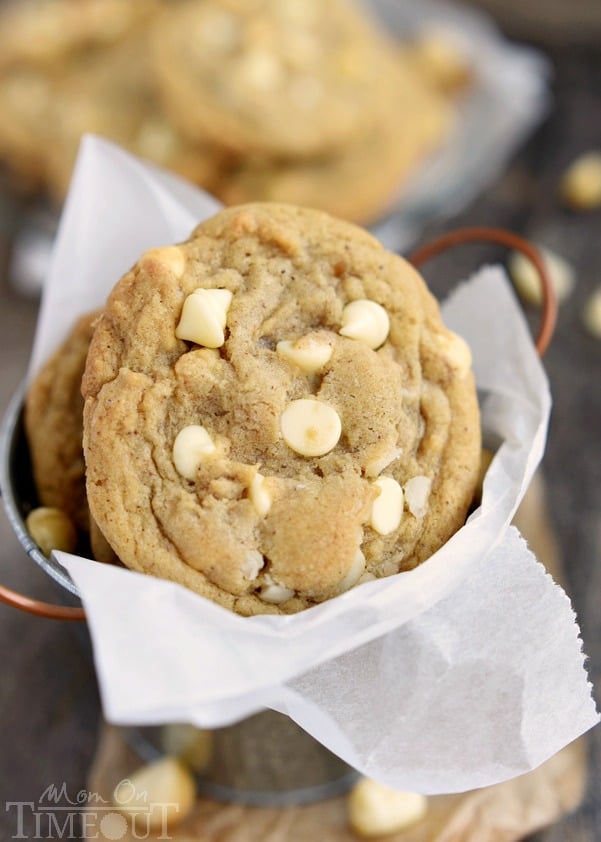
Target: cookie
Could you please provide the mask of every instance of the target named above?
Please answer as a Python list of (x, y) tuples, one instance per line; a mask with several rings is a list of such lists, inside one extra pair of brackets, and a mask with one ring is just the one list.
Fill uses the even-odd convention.
[(0, 68), (15, 65), (31, 65), (46, 69), (53, 68), (74, 53), (102, 47), (116, 42), (151, 14), (157, 8), (157, 0), (139, 0), (135, 3), (125, 3), (120, 0), (20, 0), (2, 4), (0, 12)]
[(180, 136), (167, 120), (160, 107), (153, 80), (149, 57), (147, 18), (155, 3), (147, 3), (145, 16), (134, 16), (126, 33), (113, 43), (105, 43), (102, 49), (71, 50), (50, 66), (40, 61), (19, 62), (0, 70), (0, 156), (23, 187), (46, 189), (61, 203), (68, 190), (82, 135), (87, 132), (106, 137), (139, 156), (148, 159), (197, 183), (209, 188), (225, 154), (207, 145), (192, 145)]
[(45, 160), (46, 178), (53, 194), (60, 200), (67, 192), (81, 137), (87, 131), (112, 140), (142, 158), (146, 158), (199, 184), (210, 186), (211, 177), (217, 169), (220, 153), (207, 146), (193, 146), (179, 136), (162, 113), (154, 89), (148, 55), (147, 29), (141, 27), (120, 43), (101, 53), (92, 53), (72, 60), (67, 72), (55, 83), (50, 110), (51, 116), (46, 129)]
[(346, 148), (332, 155), (304, 161), (264, 160), (245, 160), (232, 169), (226, 169), (214, 187), (215, 194), (226, 204), (240, 204), (255, 200), (283, 202), (318, 208), (351, 221), (363, 223), (377, 219), (398, 200), (403, 188), (422, 161), (442, 142), (452, 129), (453, 113), (448, 101), (426, 84), (407, 61), (399, 54), (390, 55), (384, 86), (386, 91), (381, 110), (381, 118), (368, 134)]
[(42, 190), (61, 204), (68, 190), (82, 134), (98, 134), (210, 191), (227, 204), (267, 200), (318, 207), (361, 224), (376, 221), (391, 207), (423, 157), (446, 138), (450, 125), (451, 103), (415, 56), (415, 48), (393, 44), (369, 19), (346, 0), (185, 0), (169, 3), (147, 0), (128, 5), (118, 0), (26, 0), (8, 5), (0, 14), (0, 164), (4, 164), (12, 186), (28, 192)]
[(33, 474), (40, 501), (43, 506), (62, 509), (80, 529), (87, 532), (89, 527), (89, 515), (85, 486), (85, 468), (82, 445), (83, 423), (83, 399), (81, 395), (81, 383), (87, 352), (99, 313), (94, 312), (80, 318), (65, 341), (44, 366), (31, 384), (25, 400), (25, 426), (32, 463)]
[(365, 231), (319, 211), (278, 204), (258, 203), (224, 210), (199, 226), (186, 243), (147, 252), (113, 289), (92, 340), (82, 385), (88, 501), (101, 530), (126, 567), (175, 581), (241, 614), (295, 612), (341, 593), (358, 582), (410, 569), (430, 556), (463, 524), (477, 481), (480, 456), (479, 412), (467, 345), (443, 326), (437, 304), (416, 271)]
[(25, 67), (14, 67), (0, 74), (0, 161), (6, 165), (10, 174), (19, 186), (27, 190), (35, 190), (45, 183), (45, 146), (41, 140), (47, 132), (49, 110), (52, 97), (53, 80), (35, 68)]
[(114, 551), (100, 530), (97, 523), (90, 516), (89, 525), (89, 537), (91, 553), (94, 560), (107, 564), (120, 564), (119, 560)]
[(208, 137), (238, 153), (303, 158), (337, 150), (367, 132), (376, 120), (373, 104), (384, 78), (380, 58), (390, 47), (383, 34), (347, 0), (187, 0), (167, 5), (155, 25), (155, 67), (164, 105), (176, 126), (193, 141), (203, 141)]

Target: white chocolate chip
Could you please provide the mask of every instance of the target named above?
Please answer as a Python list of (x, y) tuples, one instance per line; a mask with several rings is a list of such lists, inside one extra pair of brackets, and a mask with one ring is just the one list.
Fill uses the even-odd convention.
[(264, 476), (257, 472), (251, 481), (248, 490), (249, 498), (258, 515), (262, 517), (268, 513), (272, 503), (272, 497), (266, 484)]
[(246, 555), (241, 567), (241, 571), (244, 578), (250, 581), (254, 581), (265, 564), (262, 554), (255, 550), (249, 550)]
[(470, 348), (466, 341), (460, 335), (450, 332), (447, 334), (437, 334), (437, 343), (449, 364), (455, 369), (460, 377), (465, 377), (470, 371), (472, 364), (472, 356)]
[(363, 341), (373, 349), (380, 347), (386, 340), (390, 329), (390, 323), (388, 314), (382, 306), (373, 301), (366, 299), (358, 299), (346, 305), (342, 313), (342, 326), (338, 332), (346, 337)]
[(31, 511), (26, 519), (26, 527), (29, 533), (44, 555), (48, 558), (53, 549), (71, 553), (75, 551), (77, 543), (77, 532), (68, 515), (61, 509), (50, 507), (40, 507)]
[(580, 210), (590, 210), (601, 206), (601, 151), (592, 151), (581, 156), (572, 163), (563, 175), (560, 187), (560, 191), (565, 201), (574, 208)]
[(591, 334), (601, 340), (601, 287), (599, 287), (587, 300), (583, 314), (583, 320), (586, 327)]
[(327, 364), (332, 354), (332, 348), (330, 344), (313, 336), (309, 335), (293, 341), (287, 340), (279, 341), (276, 346), (277, 353), (284, 359), (296, 365), (302, 370), (308, 373), (314, 373)]
[(278, 583), (267, 574), (265, 578), (266, 584), (261, 589), (259, 595), (263, 601), (274, 604), (279, 604), (285, 602), (294, 596), (294, 591)]
[[(511, 277), (518, 293), (522, 299), (532, 304), (540, 305), (543, 297), (541, 282), (537, 271), (529, 259), (520, 252), (515, 251), (510, 255), (508, 265)], [(573, 267), (563, 258), (548, 249), (538, 247), (541, 256), (544, 261), (556, 296), (559, 302), (565, 300), (571, 292), (575, 283), (575, 273)]]
[(425, 476), (415, 476), (405, 484), (405, 497), (410, 512), (417, 518), (421, 518), (426, 514), (428, 500), (431, 488), (432, 480)]
[(403, 491), (399, 483), (390, 476), (381, 476), (372, 483), (381, 491), (373, 503), (369, 522), (372, 528), (380, 534), (385, 535), (390, 533), (397, 529), (401, 521), (403, 513)]
[(193, 342), (199, 345), (210, 348), (218, 348), (224, 344), (227, 313), (233, 297), (231, 291), (224, 289), (211, 289), (199, 288), (185, 298), (180, 320), (175, 332), (177, 338)]
[(113, 795), (113, 803), (120, 813), (129, 816), (143, 813), (144, 827), (150, 829), (163, 828), (163, 821), (168, 827), (178, 823), (188, 815), (194, 805), (196, 798), (196, 785), (193, 775), (181, 761), (173, 757), (164, 757), (140, 768), (129, 777), (121, 781), (115, 788)]
[(397, 791), (368, 778), (364, 778), (355, 785), (348, 798), (349, 823), (354, 831), (365, 837), (381, 836), (398, 832), (417, 823), (427, 814), (427, 798), (419, 793)]
[(199, 466), (204, 459), (216, 452), (216, 446), (205, 428), (199, 425), (191, 425), (180, 430), (175, 439), (172, 452), (174, 465), (179, 474), (189, 480), (194, 480)]
[(368, 464), (365, 469), (365, 473), (367, 477), (376, 477), (387, 467), (401, 455), (402, 451), (398, 447), (378, 459)]
[(321, 456), (329, 452), (336, 446), (341, 434), (341, 422), (337, 412), (329, 405), (313, 399), (300, 399), (291, 402), (281, 415), (280, 426), (283, 438), (287, 445), (298, 454), (309, 457)]
[(351, 565), (345, 576), (338, 585), (337, 591), (340, 593), (345, 592), (359, 582), (365, 571), (365, 557), (361, 549), (358, 549)]
[(150, 260), (159, 262), (177, 277), (181, 277), (185, 269), (186, 261), (181, 249), (176, 246), (166, 246), (168, 247), (149, 249), (143, 256), (142, 261)]
[(239, 80), (246, 86), (257, 91), (266, 92), (273, 91), (281, 84), (283, 76), (283, 68), (278, 57), (262, 49), (255, 48), (250, 50), (241, 58), (239, 66)]
[(177, 756), (195, 771), (203, 771), (208, 766), (212, 756), (213, 742), (212, 732), (186, 723), (171, 723), (161, 728), (161, 746), (165, 754)]

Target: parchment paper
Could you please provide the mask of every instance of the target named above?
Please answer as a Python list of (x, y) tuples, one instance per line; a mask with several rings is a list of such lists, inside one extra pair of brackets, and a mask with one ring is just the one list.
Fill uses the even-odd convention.
[[(207, 728), (225, 725), (267, 706), (285, 713), (360, 771), (395, 787), (429, 793), (456, 792), (502, 781), (535, 767), (599, 721), (584, 668), (578, 628), (568, 598), (538, 564), (510, 522), (543, 452), (550, 402), (546, 378), (517, 305), (500, 268), (487, 268), (460, 288), (445, 306), (446, 322), (471, 344), (482, 405), (484, 437), (498, 446), (484, 484), (482, 505), (444, 547), (414, 571), (362, 585), (333, 600), (293, 616), (241, 618), (175, 584), (57, 552), (57, 557), (74, 578), (87, 611), (105, 715), (111, 723), (148, 724), (185, 720)], [(181, 240), (216, 204), (201, 192), (138, 161), (106, 142), (89, 137), (84, 143), (47, 284), (32, 362), (33, 371), (59, 342), (77, 314), (100, 304), (119, 276), (145, 248)]]
[[(533, 771), (499, 784), (454, 795), (440, 795), (429, 798), (426, 816), (416, 824), (386, 838), (392, 842), (515, 842), (561, 818), (580, 804), (586, 787), (586, 760), (585, 737), (567, 746)], [(348, 826), (347, 796), (343, 796), (306, 806), (279, 808), (260, 808), (218, 803), (200, 795), (192, 812), (181, 824), (169, 831), (175, 842), (266, 842), (312, 842), (319, 839), (329, 842), (355, 842), (359, 838)], [(549, 572), (560, 579), (563, 571), (554, 534), (548, 519), (544, 498), (544, 487), (541, 475), (536, 474), (516, 514), (514, 522), (523, 524), (524, 535)], [(88, 780), (88, 788), (109, 800), (117, 782), (132, 773), (141, 763), (140, 757), (128, 746), (120, 730), (106, 725), (101, 728), (100, 740)], [(94, 838), (98, 824), (92, 816), (90, 838)], [(130, 835), (126, 834), (123, 842), (130, 842)]]

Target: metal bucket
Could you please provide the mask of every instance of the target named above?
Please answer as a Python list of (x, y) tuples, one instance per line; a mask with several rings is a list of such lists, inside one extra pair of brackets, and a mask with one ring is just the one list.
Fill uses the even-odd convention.
[[(219, 800), (262, 806), (299, 805), (333, 797), (347, 790), (356, 778), (357, 773), (306, 733), (287, 717), (272, 711), (265, 711), (232, 726), (212, 731), (209, 758), (198, 778), (199, 791)], [(23, 423), (24, 387), (14, 397), (7, 411), (0, 435), (0, 487), (8, 518), (25, 552), (61, 586), (64, 600), (74, 603), (78, 590), (66, 571), (52, 558), (46, 558), (26, 530), (24, 520), (28, 512), (38, 504)], [(416, 268), (442, 251), (471, 242), (490, 242), (520, 251), (534, 264), (540, 279), (543, 295), (543, 304), (536, 346), (541, 357), (552, 336), (556, 315), (556, 302), (548, 272), (536, 249), (517, 235), (500, 229), (472, 228), (449, 233), (412, 254), (410, 260)], [(55, 606), (37, 602), (0, 586), (0, 599), (24, 610), (43, 616), (62, 619), (82, 620), (86, 617), (81, 607)], [(163, 751), (160, 728), (126, 729), (129, 742), (145, 760), (155, 757)]]
[[(210, 750), (205, 767), (197, 775), (198, 791), (217, 800), (260, 806), (300, 805), (334, 797), (348, 789), (357, 778), (357, 772), (321, 745), (286, 716), (272, 711), (263, 711), (237, 724), (210, 731)], [(24, 521), (28, 513), (39, 504), (32, 475), (31, 463), (23, 422), (24, 386), (14, 396), (5, 415), (0, 436), (0, 489), (8, 519), (24, 551), (60, 586), (62, 606), (45, 606), (78, 613), (60, 617), (64, 619), (83, 619), (77, 592), (77, 588), (67, 572), (54, 558), (44, 556), (27, 531)], [(159, 757), (165, 749), (161, 728), (130, 728), (123, 730), (128, 742), (144, 761)], [(33, 613), (42, 613), (48, 616), (48, 611), (34, 611), (37, 601), (27, 600)]]

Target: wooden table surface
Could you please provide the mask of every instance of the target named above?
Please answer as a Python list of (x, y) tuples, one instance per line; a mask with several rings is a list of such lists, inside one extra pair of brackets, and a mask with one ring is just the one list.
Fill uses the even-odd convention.
[[(601, 418), (600, 366), (601, 341), (588, 335), (582, 327), (581, 312), (588, 295), (601, 283), (601, 212), (577, 214), (562, 208), (557, 199), (557, 180), (564, 167), (574, 156), (593, 147), (601, 148), (601, 55), (592, 49), (557, 49), (549, 53), (555, 67), (555, 104), (552, 114), (493, 186), (458, 217), (444, 225), (444, 230), (465, 225), (502, 225), (560, 251), (576, 268), (578, 280), (574, 293), (561, 309), (557, 333), (545, 360), (555, 401), (544, 470), (548, 483), (550, 509), (565, 561), (568, 587), (581, 624), (582, 636), (597, 700), (601, 699), (601, 476), (599, 457)], [(16, 833), (14, 812), (5, 812), (4, 801), (35, 801), (50, 784), (65, 784), (73, 794), (83, 787), (95, 744), (100, 707), (93, 669), (82, 631), (66, 624), (34, 618), (0, 604), (0, 840), (9, 839)], [(2, 271), (0, 319), (0, 412), (25, 371), (38, 304), (15, 293)], [(601, 728), (590, 733), (590, 781), (586, 800), (578, 812), (536, 838), (537, 842), (590, 842), (601, 839)], [(56, 596), (54, 584), (23, 555), (2, 513), (0, 517), (0, 582), (51, 602)], [(450, 257), (440, 258), (428, 268), (427, 278), (440, 292), (486, 261), (503, 260), (503, 252), (493, 247), (468, 246)], [(21, 223), (13, 208), (0, 197), (0, 269), (5, 265), (11, 230)], [(443, 230), (439, 225), (424, 232), (424, 241)]]

